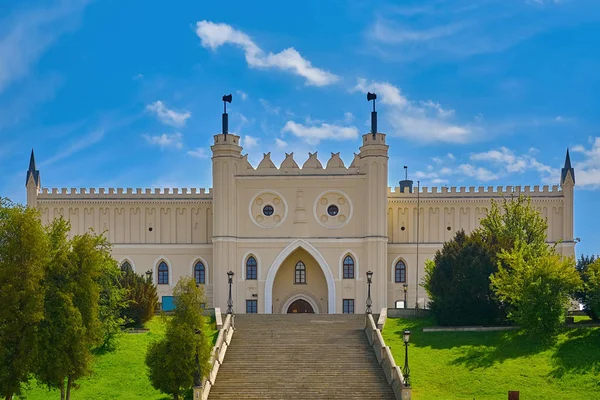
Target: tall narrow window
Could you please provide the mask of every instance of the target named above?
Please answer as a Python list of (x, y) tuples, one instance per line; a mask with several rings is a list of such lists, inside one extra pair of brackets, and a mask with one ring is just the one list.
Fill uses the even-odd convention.
[(405, 261), (400, 260), (396, 263), (395, 268), (395, 282), (398, 283), (405, 283), (406, 281), (406, 266), (404, 262)]
[(158, 267), (158, 284), (169, 284), (169, 270), (167, 264), (163, 261), (161, 261)]
[(346, 314), (354, 314), (354, 299), (343, 299), (343, 313)]
[(195, 266), (194, 269), (194, 275), (196, 283), (197, 284), (205, 284), (205, 268), (204, 264), (200, 261), (198, 261)]
[(120, 268), (121, 272), (125, 273), (134, 271), (132, 269), (132, 268), (131, 264), (127, 261), (125, 261), (121, 264)]
[(343, 279), (354, 279), (355, 275), (354, 265), (354, 261), (352, 257), (349, 255), (345, 257), (343, 264)]
[(257, 300), (246, 300), (246, 313), (249, 314), (253, 314), (257, 313)]
[(247, 259), (246, 264), (246, 279), (249, 280), (256, 280), (257, 278), (257, 263), (256, 259), (252, 256), (251, 256)]
[(295, 284), (306, 284), (306, 269), (305, 264), (301, 261), (300, 261), (296, 264), (295, 269)]

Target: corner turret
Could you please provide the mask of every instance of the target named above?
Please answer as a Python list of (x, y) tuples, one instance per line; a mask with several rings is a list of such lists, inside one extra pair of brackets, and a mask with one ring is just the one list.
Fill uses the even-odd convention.
[(37, 196), (39, 192), (41, 186), (41, 182), (39, 170), (36, 169), (36, 165), (35, 160), (34, 151), (32, 148), (30, 159), (29, 168), (26, 174), (26, 184), (25, 184), (27, 191), (27, 205), (30, 207), (37, 207)]

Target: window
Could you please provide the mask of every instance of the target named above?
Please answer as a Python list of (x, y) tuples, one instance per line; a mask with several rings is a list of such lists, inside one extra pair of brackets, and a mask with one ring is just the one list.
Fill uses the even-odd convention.
[(125, 273), (128, 272), (132, 272), (133, 270), (131, 265), (128, 261), (124, 261), (121, 265), (120, 268), (121, 272)]
[(270, 205), (265, 205), (263, 208), (263, 213), (265, 216), (269, 216), (273, 215), (274, 211), (274, 208)]
[(354, 279), (355, 275), (354, 268), (354, 262), (353, 258), (349, 255), (345, 257), (343, 264), (343, 279)]
[(346, 314), (354, 314), (354, 299), (343, 299), (343, 313)]
[(295, 284), (306, 284), (306, 269), (305, 264), (301, 261), (300, 261), (296, 264), (295, 269)]
[(257, 263), (256, 259), (252, 256), (251, 256), (247, 259), (246, 264), (246, 279), (249, 280), (256, 280), (257, 278)]
[(405, 261), (400, 260), (396, 263), (395, 268), (395, 282), (398, 283), (405, 283), (406, 281), (406, 266), (404, 262)]
[(339, 212), (339, 210), (337, 206), (335, 205), (330, 205), (327, 209), (327, 211), (330, 216), (336, 216)]
[(169, 284), (169, 272), (167, 264), (163, 261), (161, 261), (158, 267), (158, 284)]
[(256, 314), (257, 312), (257, 300), (246, 300), (246, 313), (249, 314)]
[(205, 268), (204, 264), (200, 261), (198, 261), (195, 266), (194, 269), (194, 275), (196, 283), (197, 284), (204, 284), (206, 283), (205, 274)]

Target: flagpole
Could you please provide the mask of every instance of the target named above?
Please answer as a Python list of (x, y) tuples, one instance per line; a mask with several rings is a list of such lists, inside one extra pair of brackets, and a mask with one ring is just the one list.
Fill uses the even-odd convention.
[(416, 287), (415, 308), (415, 312), (418, 317), (418, 303), (419, 281), (419, 242), (420, 220), (420, 181), (417, 181), (417, 226), (416, 233), (417, 231), (416, 246)]

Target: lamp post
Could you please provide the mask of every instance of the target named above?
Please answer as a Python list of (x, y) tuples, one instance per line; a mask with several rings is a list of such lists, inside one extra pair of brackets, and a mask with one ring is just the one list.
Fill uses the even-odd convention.
[(403, 370), (404, 380), (404, 386), (406, 387), (410, 387), (410, 383), (409, 379), (410, 375), (410, 370), (408, 362), (408, 353), (409, 339), (411, 334), (410, 330), (404, 330), (403, 335), (403, 339), (405, 346), (405, 362)]
[(404, 308), (407, 308), (407, 294), (408, 284), (406, 283), (403, 284), (404, 296)]
[(228, 306), (227, 310), (227, 314), (233, 314), (233, 310), (232, 291), (232, 287), (234, 272), (230, 270), (230, 271), (227, 272), (228, 277), (229, 289), (229, 295), (227, 304)]
[(147, 270), (145, 273), (147, 281), (147, 282), (151, 282), (152, 272), (151, 270)]
[(373, 272), (369, 270), (369, 271), (366, 272), (368, 287), (368, 293), (366, 303), (366, 314), (372, 314), (372, 310), (371, 308), (372, 304), (371, 295), (371, 289), (370, 291), (372, 280)]

